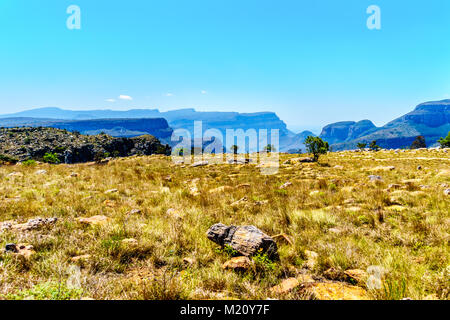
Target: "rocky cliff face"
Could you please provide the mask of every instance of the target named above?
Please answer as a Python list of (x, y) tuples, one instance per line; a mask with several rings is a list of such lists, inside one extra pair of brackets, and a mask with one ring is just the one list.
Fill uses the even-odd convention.
[(46, 153), (52, 153), (56, 155), (60, 162), (67, 163), (73, 163), (93, 161), (96, 157), (119, 156), (129, 156), (139, 154), (145, 155), (156, 154), (170, 154), (170, 147), (161, 144), (155, 137), (148, 135), (132, 138), (115, 138), (104, 134), (87, 136), (61, 129), (49, 128), (23, 127), (25, 128), (0, 128), (0, 154), (16, 160), (25, 160), (32, 159), (41, 161)]
[(320, 135), (320, 137), (331, 144), (333, 144), (348, 141), (357, 138), (366, 133), (376, 129), (376, 127), (371, 121), (367, 120), (363, 120), (358, 122), (351, 121), (339, 122), (328, 125), (324, 127)]
[(367, 143), (376, 139), (378, 145), (384, 148), (400, 148), (409, 147), (416, 137), (420, 135), (425, 137), (427, 146), (435, 145), (439, 138), (447, 135), (450, 130), (450, 100), (427, 102), (419, 105), (411, 112), (390, 122), (381, 128), (372, 129), (349, 140), (333, 142), (333, 150), (355, 149), (358, 142)]

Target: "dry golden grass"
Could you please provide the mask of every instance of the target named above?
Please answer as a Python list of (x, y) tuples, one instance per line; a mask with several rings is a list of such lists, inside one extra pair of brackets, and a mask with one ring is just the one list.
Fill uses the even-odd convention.
[[(8, 243), (32, 243), (37, 254), (27, 260), (7, 253), (0, 253), (0, 297), (4, 299), (36, 298), (153, 299), (263, 299), (267, 298), (306, 299), (312, 297), (299, 288), (284, 296), (271, 296), (269, 289), (284, 279), (306, 273), (318, 281), (327, 278), (327, 270), (333, 268), (341, 272), (351, 269), (365, 269), (374, 265), (384, 267), (383, 289), (367, 291), (372, 299), (449, 299), (449, 252), (450, 198), (444, 194), (445, 184), (450, 184), (450, 155), (439, 150), (395, 152), (357, 153), (349, 152), (331, 153), (321, 158), (319, 164), (282, 164), (277, 175), (263, 176), (255, 165), (212, 165), (195, 168), (173, 164), (170, 157), (154, 156), (117, 159), (105, 165), (21, 165), (0, 167), (0, 222), (10, 220), (21, 222), (37, 217), (58, 217), (55, 226), (27, 232), (11, 230), (0, 231), (2, 248)], [(236, 225), (255, 225), (269, 235), (286, 234), (293, 243), (279, 241), (280, 262), (260, 264), (249, 272), (239, 273), (222, 269), (222, 265), (228, 258), (227, 253), (217, 251), (217, 246), (206, 238), (205, 233), (211, 225), (219, 222)], [(78, 222), (76, 218), (103, 215), (111, 218), (104, 224), (88, 227)], [(308, 250), (318, 253), (317, 263), (308, 270), (305, 266)], [(248, 197), (248, 203), (236, 206), (230, 204), (244, 197)], [(368, 175), (381, 175), (383, 181), (369, 182)], [(279, 189), (287, 180), (293, 184), (284, 189)], [(281, 155), (281, 163), (294, 155)], [(74, 262), (73, 257), (89, 255)], [(395, 166), (394, 170), (378, 168), (388, 166)], [(39, 170), (46, 170), (45, 174), (35, 174)], [(10, 176), (13, 171), (24, 175)], [(137, 243), (123, 241), (134, 238)], [(77, 284), (70, 286), (74, 276)], [(105, 193), (113, 188), (118, 192)], [(254, 202), (268, 200), (259, 205)], [(141, 211), (130, 213), (134, 208)]]

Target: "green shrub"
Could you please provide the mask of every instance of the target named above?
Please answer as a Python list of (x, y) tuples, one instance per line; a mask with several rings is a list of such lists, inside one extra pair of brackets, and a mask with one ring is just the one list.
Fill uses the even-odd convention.
[(68, 300), (77, 299), (81, 298), (82, 293), (82, 289), (78, 289), (68, 288), (65, 283), (60, 283), (52, 281), (41, 283), (36, 285), (30, 289), (22, 290), (14, 294), (9, 294), (3, 297), (9, 300)]
[(55, 153), (46, 153), (43, 158), (43, 161), (46, 163), (55, 164), (59, 164), (60, 162), (60, 161), (57, 154)]
[(36, 165), (36, 161), (31, 159), (29, 159), (24, 161), (23, 160), (22, 165), (27, 166), (32, 166)]

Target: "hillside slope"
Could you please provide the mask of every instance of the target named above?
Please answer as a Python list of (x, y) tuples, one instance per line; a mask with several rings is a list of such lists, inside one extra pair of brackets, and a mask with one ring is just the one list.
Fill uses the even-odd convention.
[(97, 135), (83, 135), (69, 132), (65, 130), (50, 128), (38, 128), (26, 127), (22, 128), (0, 128), (0, 155), (16, 160), (25, 160), (32, 159), (41, 161), (46, 153), (51, 153), (55, 154), (60, 162), (69, 163), (75, 163), (92, 161), (96, 158), (100, 157), (115, 156), (129, 156), (138, 154), (149, 155), (157, 153), (167, 154), (170, 153), (170, 148), (161, 144), (155, 137), (148, 135), (132, 138), (115, 138), (105, 134)]

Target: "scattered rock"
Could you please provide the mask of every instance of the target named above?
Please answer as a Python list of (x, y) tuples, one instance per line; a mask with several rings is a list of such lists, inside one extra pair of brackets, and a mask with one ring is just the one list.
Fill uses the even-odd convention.
[(141, 210), (139, 209), (133, 209), (126, 214), (128, 215), (136, 215), (141, 214)]
[(450, 189), (445, 189), (443, 193), (445, 193), (443, 194), (447, 196), (450, 195)]
[(271, 288), (270, 291), (273, 294), (283, 295), (288, 293), (300, 285), (300, 283), (298, 279), (294, 278), (290, 278), (283, 280), (280, 284)]
[(111, 208), (115, 208), (117, 206), (117, 202), (113, 200), (106, 200), (102, 203), (106, 206)]
[(332, 267), (332, 268), (327, 269), (323, 274), (326, 279), (333, 280), (343, 280), (345, 277), (345, 275), (343, 271)]
[(105, 190), (105, 194), (110, 194), (119, 192), (118, 191), (118, 189), (111, 189), (106, 191)]
[(422, 166), (420, 164), (417, 168), (417, 170), (422, 170)]
[(128, 238), (130, 239), (124, 239), (120, 242), (123, 244), (131, 247), (135, 247), (138, 246), (138, 242), (137, 240), (133, 238)]
[(232, 203), (231, 206), (235, 207), (238, 206), (248, 203), (248, 198), (246, 197), (244, 197)]
[(47, 174), (47, 171), (45, 170), (38, 170), (34, 173), (37, 175), (43, 175)]
[(280, 185), (279, 189), (285, 189), (289, 187), (290, 186), (292, 186), (292, 183), (291, 182), (288, 182), (284, 183), (281, 187)]
[(200, 162), (196, 162), (191, 165), (191, 167), (199, 167), (208, 165), (210, 163), (207, 161), (198, 161)]
[(341, 170), (345, 168), (344, 167), (340, 165), (333, 166), (335, 167), (333, 168), (337, 169)]
[(70, 177), (74, 178), (79, 176), (79, 174), (74, 172), (72, 172), (69, 177)]
[(240, 184), (235, 188), (239, 189), (250, 188), (251, 186), (250, 184), (246, 183), (242, 184)]
[(347, 270), (344, 272), (346, 276), (350, 279), (352, 279), (357, 282), (360, 283), (364, 283), (367, 281), (368, 277), (368, 275), (366, 271), (359, 269), (350, 269), (352, 270)]
[(320, 300), (369, 300), (369, 297), (367, 293), (363, 288), (342, 283), (334, 282), (315, 282), (310, 288), (315, 297)]
[(28, 220), (28, 222), (22, 224), (8, 221), (6, 222), (0, 223), (0, 230), (4, 230), (25, 231), (29, 231), (38, 229), (44, 227), (48, 227), (53, 225), (57, 222), (58, 218), (36, 218)]
[(229, 245), (241, 254), (245, 256), (251, 256), (260, 252), (262, 253), (266, 253), (270, 259), (279, 260), (277, 249), (277, 246), (274, 240), (269, 236), (254, 226), (227, 226), (220, 223), (212, 226), (207, 232), (207, 238), (221, 246)]
[(245, 271), (251, 268), (252, 264), (252, 262), (248, 257), (244, 256), (239, 256), (241, 257), (236, 257), (232, 258), (223, 264), (223, 269), (228, 270), (241, 271)]
[(370, 181), (382, 181), (382, 177), (377, 175), (369, 175), (368, 177)]
[(24, 176), (22, 172), (13, 172), (9, 174), (8, 173), (7, 177), (22, 177)]
[(21, 244), (17, 245), (13, 243), (12, 243), (5, 245), (5, 251), (6, 253), (10, 253), (15, 255), (24, 257), (25, 259), (29, 259), (36, 253), (33, 249), (32, 245), (25, 244)]
[(78, 218), (76, 219), (79, 223), (89, 225), (102, 225), (106, 223), (111, 219), (103, 215), (98, 215), (87, 218)]

